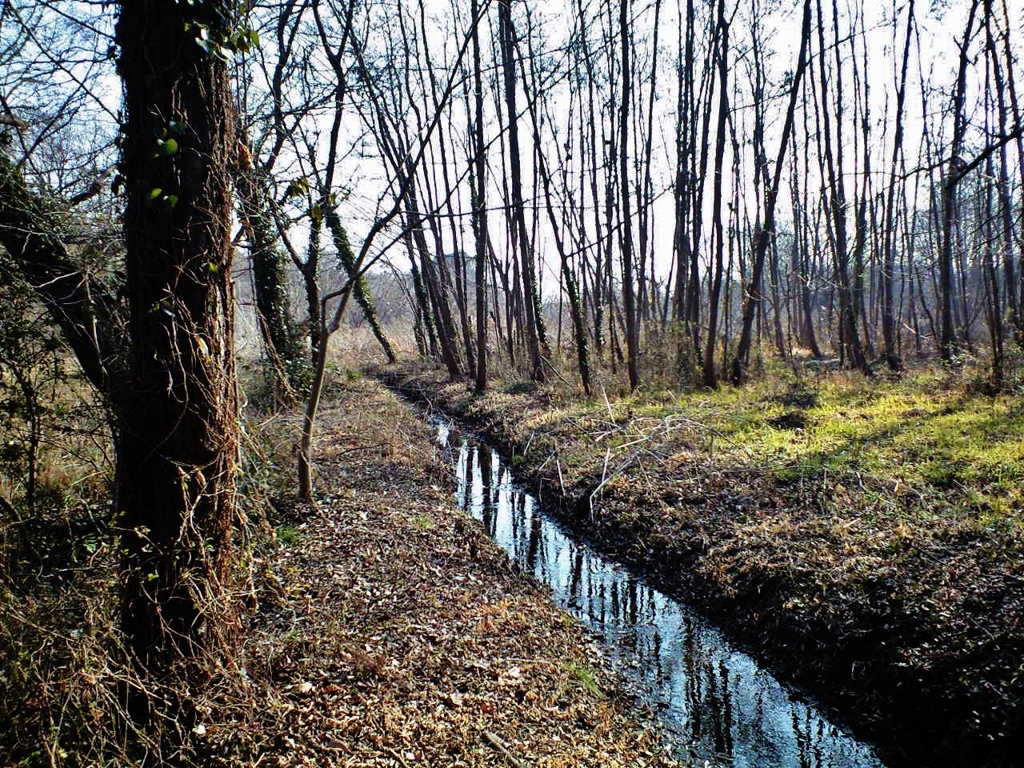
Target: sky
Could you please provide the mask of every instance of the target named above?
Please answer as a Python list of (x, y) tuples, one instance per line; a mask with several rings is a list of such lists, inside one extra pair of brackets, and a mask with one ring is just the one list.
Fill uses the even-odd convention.
[[(68, 18), (89, 19), (72, 36), (62, 35), (59, 23), (32, 23), (39, 6), (32, 0), (7, 0), (0, 19), (8, 56), (15, 53), (27, 62), (22, 70), (8, 65), (0, 79), (0, 92), (16, 110), (37, 106), (43, 93), (46, 106), (75, 124), (60, 148), (47, 156), (40, 149), (33, 161), (40, 171), (57, 166), (85, 145), (99, 142), (108, 147), (104, 162), (112, 162), (120, 89), (107, 56), (112, 17), (108, 7), (97, 17), (98, 5), (86, 2), (61, 2), (53, 5)], [(947, 108), (956, 67), (956, 41), (962, 37), (968, 1), (917, 0), (916, 13), (920, 32), (911, 62), (911, 93), (907, 103), (907, 148), (918, 146), (923, 113), (918, 79), (927, 81), (928, 115), (933, 118)], [(858, 55), (866, 49), (871, 121), (874, 139), (873, 166), (883, 184), (892, 135), (882, 130), (893, 110), (907, 2), (855, 2), (836, 0), (843, 16), (863, 14), (865, 35), (853, 37)], [(674, 76), (677, 0), (663, 0), (658, 46), (659, 75), (655, 127), (655, 166), (654, 251), (662, 275), (671, 256), (671, 191), (675, 112)], [(769, 89), (781, 94), (784, 75), (793, 69), (798, 43), (800, 7), (795, 0), (729, 0), (727, 7), (734, 11), (733, 40), (742, 41), (755, 9), (764, 14), (762, 32), (769, 48)], [(365, 147), (347, 157), (342, 176), (347, 182), (346, 214), (357, 238), (368, 230), (387, 178), (353, 111), (349, 110), (342, 141)], [(540, 2), (514, 3), (520, 24), (525, 7), (533, 10), (543, 41), (538, 46), (553, 59), (562, 55), (573, 28), (572, 0)], [(448, 31), (453, 4), (448, 0), (424, 0), (433, 60), (450, 59), (457, 47)], [(564, 92), (551, 99), (551, 134), (544, 136), (544, 150), (552, 162), (574, 121), (593, 117), (577, 111), (569, 115), (569, 96)], [(648, 41), (653, 30), (654, 0), (633, 0), (634, 34)], [(998, 12), (1005, 1), (1012, 28), (1011, 43), (1019, 48), (1024, 37), (1024, 0), (991, 0)], [(732, 73), (741, 90), (732, 103), (738, 126), (749, 120), (753, 105), (743, 92), (745, 61), (737, 57)], [(768, 112), (767, 153), (774, 159), (785, 99), (778, 97)], [(539, 251), (548, 254), (546, 274), (550, 281), (554, 271), (552, 232), (542, 215), (537, 231)], [(56, 187), (71, 195), (83, 174), (97, 169), (75, 168), (54, 178)], [(979, 68), (973, 68), (968, 108), (977, 121), (978, 95), (983, 87)], [(492, 202), (498, 199), (501, 172), (491, 154)], [(487, 127), (489, 141), (498, 142), (493, 106)], [(452, 126), (457, 133), (466, 129), (463, 112), (456, 109)], [(519, 121), (525, 146), (531, 141), (528, 120)], [(637, 67), (649, 66), (650, 52), (638, 52)], [(76, 62), (53, 70), (53, 63), (63, 58)], [(972, 57), (980, 52), (980, 37), (969, 48)], [(23, 76), (49, 68), (50, 74), (34, 78)], [(531, 185), (530, 164), (525, 162), (528, 191)], [(699, 35), (698, 49), (707, 45), (706, 35)], [(399, 7), (399, 0), (386, 0), (385, 6)], [(448, 159), (465, 164), (465, 154)], [(404, 260), (400, 247), (395, 253), (397, 263)], [(501, 227), (495, 210), (491, 226)], [(84, 84), (87, 94), (71, 95)], [(468, 220), (462, 220), (462, 232), (469, 232)], [(273, 48), (272, 40), (264, 39), (264, 47)], [(401, 5), (415, 12), (411, 1)], [(462, 194), (462, 204), (468, 205), (468, 194)], [(455, 248), (448, 238), (446, 251)], [(1018, 76), (1024, 88), (1024, 70)], [(569, 177), (577, 170), (570, 164)]]

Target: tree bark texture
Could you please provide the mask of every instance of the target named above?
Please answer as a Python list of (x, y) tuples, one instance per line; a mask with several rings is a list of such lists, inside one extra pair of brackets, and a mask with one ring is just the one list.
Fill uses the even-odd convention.
[(130, 347), (125, 380), (116, 389), (120, 415), (117, 429), (116, 518), (124, 558), (122, 628), (138, 666), (149, 673), (160, 673), (177, 660), (224, 647), (230, 638), (226, 619), (232, 529), (236, 514), (234, 481), (237, 446), (237, 404), (233, 340), (230, 237), (233, 110), (225, 52), (234, 24), (233, 3), (223, 0), (187, 3), (170, 0), (134, 0), (121, 3), (115, 38), (121, 50), (118, 65), (124, 84), (123, 171), (127, 193), (124, 221)]

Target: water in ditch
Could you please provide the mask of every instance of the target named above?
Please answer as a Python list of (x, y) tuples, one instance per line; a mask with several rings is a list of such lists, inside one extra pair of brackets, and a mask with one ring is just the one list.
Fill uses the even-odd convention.
[(496, 451), (457, 431), (449, 422), (437, 420), (438, 440), (449, 448), (456, 470), (458, 503), (474, 517), (523, 570), (551, 588), (554, 600), (599, 637), (613, 663), (656, 714), (681, 755), (714, 765), (784, 768), (883, 768), (871, 749), (828, 720), (813, 704), (796, 697), (750, 657), (729, 644), (721, 633), (688, 607), (648, 585), (627, 570), (601, 557), (540, 508), (534, 497), (517, 485)]

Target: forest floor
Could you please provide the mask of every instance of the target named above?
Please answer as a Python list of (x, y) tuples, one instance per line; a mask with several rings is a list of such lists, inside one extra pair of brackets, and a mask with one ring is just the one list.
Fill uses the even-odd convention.
[[(503, 552), (487, 538), (480, 525), (454, 506), (452, 469), (444, 460), (430, 428), (393, 394), (374, 380), (354, 378), (331, 389), (318, 421), (316, 506), (281, 502), (273, 521), (278, 545), (263, 556), (260, 605), (244, 644), (249, 674), (264, 689), (265, 715), (245, 751), (262, 755), (258, 764), (361, 766), (575, 766), (651, 768), (673, 765), (654, 725), (632, 706), (589, 638), (536, 583), (516, 572)], [(207, 723), (204, 735), (216, 752), (238, 752), (237, 747), (216, 748), (218, 739), (235, 740), (247, 731), (242, 722)], [(283, 418), (260, 429), (261, 439), (280, 433), (281, 464), (288, 466), (295, 425)]]
[[(424, 420), (378, 381), (356, 376), (328, 388), (318, 422), (315, 504), (299, 503), (293, 492), (294, 447), (301, 416), (292, 411), (247, 420), (247, 465), (238, 486), (243, 508), (251, 512), (240, 533), (248, 563), (240, 563), (244, 625), (236, 658), (213, 669), (213, 684), (199, 689), (174, 687), (167, 695), (187, 700), (189, 717), (170, 721), (166, 751), (143, 763), (123, 737), (122, 681), (130, 679), (116, 651), (116, 551), (100, 507), (68, 527), (55, 526), (49, 538), (37, 537), (28, 554), (47, 558), (0, 572), (0, 766), (74, 766), (162, 764), (216, 766), (333, 766), (349, 768), (520, 768), (663, 768), (676, 765), (651, 715), (636, 706), (593, 642), (536, 582), (518, 573), (478, 523), (455, 506), (453, 471)], [(267, 500), (274, 507), (265, 518), (258, 513)], [(0, 554), (13, 556), (22, 550), (0, 547)]]
[(386, 382), (468, 424), (508, 455), (519, 476), (602, 550), (649, 573), (655, 582), (699, 607), (785, 678), (799, 683), (839, 710), (860, 736), (877, 743), (890, 765), (1019, 765), (1024, 743), (1024, 396), (981, 394), (939, 370), (874, 383), (843, 376), (775, 381), (712, 393), (657, 393), (586, 401), (555, 386), (513, 385), (475, 398), (466, 384), (447, 382), (442, 372), (414, 365), (375, 370)]

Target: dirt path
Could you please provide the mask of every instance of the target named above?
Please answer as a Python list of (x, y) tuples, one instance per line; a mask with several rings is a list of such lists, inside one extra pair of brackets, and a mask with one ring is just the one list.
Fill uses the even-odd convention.
[(318, 455), (319, 509), (283, 504), (275, 521), (278, 545), (263, 558), (266, 587), (245, 650), (249, 674), (265, 699), (264, 722), (246, 737), (230, 721), (206, 726), (208, 740), (250, 738), (254, 764), (357, 766), (578, 766), (651, 768), (676, 764), (664, 756), (656, 731), (615, 694), (598, 655), (580, 629), (530, 581), (514, 572), (505, 557), (470, 519), (453, 507), (448, 467), (439, 459), (428, 427), (377, 382), (361, 380), (339, 387), (321, 416)]

